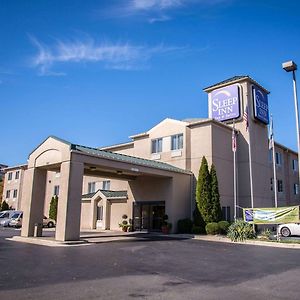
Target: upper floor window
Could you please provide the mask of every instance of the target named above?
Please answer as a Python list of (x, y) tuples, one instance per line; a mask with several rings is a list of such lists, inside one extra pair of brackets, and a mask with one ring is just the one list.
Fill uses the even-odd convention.
[(16, 181), (18, 178), (19, 180), (20, 175), (20, 171), (16, 171), (15, 176)]
[(270, 148), (268, 158), (269, 158), (269, 162), (272, 162), (273, 158), (272, 148), (271, 150)]
[(8, 174), (8, 180), (12, 180), (12, 176), (13, 174), (14, 173), (10, 172)]
[(6, 198), (10, 198), (10, 190), (7, 190), (6, 193)]
[(110, 190), (110, 180), (106, 180), (104, 181), (103, 181), (102, 185), (102, 189), (105, 190)]
[(277, 180), (277, 191), (279, 192), (283, 192), (283, 181), (281, 180)]
[(162, 138), (157, 138), (159, 139), (155, 139), (151, 141), (152, 143), (151, 148), (151, 152), (154, 153), (158, 153), (162, 152)]
[(299, 184), (295, 183), (294, 186), (294, 195), (298, 195), (299, 193)]
[(14, 189), (13, 194), (13, 198), (17, 198), (17, 196), (18, 190), (16, 189)]
[(298, 160), (294, 159), (292, 161), (292, 167), (293, 171), (298, 171)]
[(278, 152), (276, 152), (276, 165), (280, 165), (281, 167), (282, 163), (282, 154)]
[(183, 147), (183, 134), (179, 134), (171, 136), (171, 150), (175, 150), (182, 149)]
[(54, 191), (53, 195), (55, 196), (59, 196), (59, 185), (55, 185), (54, 187)]
[(88, 193), (94, 193), (95, 191), (95, 182), (89, 182), (88, 185)]

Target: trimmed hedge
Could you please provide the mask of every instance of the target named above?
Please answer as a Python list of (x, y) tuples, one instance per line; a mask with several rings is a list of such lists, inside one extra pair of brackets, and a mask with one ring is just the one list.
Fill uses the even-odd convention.
[(219, 228), (218, 223), (214, 222), (210, 222), (212, 223), (208, 223), (205, 227), (206, 233), (212, 235), (218, 234), (219, 232)]
[(205, 233), (205, 231), (203, 227), (199, 226), (193, 225), (191, 232), (193, 234), (201, 234)]
[(184, 219), (178, 220), (177, 226), (178, 230), (178, 233), (191, 233), (193, 225), (193, 222), (188, 218)]
[(227, 234), (228, 229), (230, 225), (228, 221), (220, 221), (218, 222), (219, 232), (222, 234)]

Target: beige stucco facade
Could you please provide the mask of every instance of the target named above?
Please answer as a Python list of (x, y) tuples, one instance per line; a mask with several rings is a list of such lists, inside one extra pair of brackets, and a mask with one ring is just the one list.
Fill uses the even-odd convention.
[[(158, 227), (155, 215), (167, 214), (175, 232), (178, 219), (191, 218), (195, 203), (195, 187), (202, 156), (207, 158), (209, 165), (214, 164), (217, 171), (222, 210), (226, 212), (225, 219), (232, 220), (234, 216), (232, 130), (232, 121), (222, 123), (212, 119), (197, 119), (175, 120), (167, 118), (148, 131), (131, 136), (129, 142), (97, 149), (72, 144), (54, 137), (50, 137), (35, 149), (29, 156), (28, 167), (23, 178), (24, 168), (22, 174), (23, 190), (17, 207), (24, 210), (25, 221), (22, 231), (23, 236), (33, 235), (33, 225), (44, 214), (48, 217), (50, 200), (55, 193), (59, 196), (58, 218), (55, 237), (59, 240), (78, 239), (79, 228), (87, 228), (118, 229), (123, 215), (127, 215), (136, 228)], [(259, 84), (249, 78), (244, 78), (231, 82), (226, 82), (207, 88), (206, 93), (225, 86), (235, 84), (239, 86), (241, 115), (234, 121), (237, 134), (237, 207), (251, 207), (250, 162), (251, 157), (253, 200), (254, 207), (274, 207), (274, 194), (272, 182), (273, 174), (268, 145), (268, 127), (254, 118), (253, 114), (252, 87)], [(297, 153), (279, 144), (275, 144), (278, 161), (276, 167), (278, 180), (281, 181), (278, 196), (280, 206), (300, 204), (297, 161)], [(247, 130), (243, 116), (247, 106), (249, 110), (248, 116), (249, 124)], [(5, 189), (12, 188), (13, 182), (8, 183), (5, 176)], [(237, 216), (241, 216), (240, 208)]]

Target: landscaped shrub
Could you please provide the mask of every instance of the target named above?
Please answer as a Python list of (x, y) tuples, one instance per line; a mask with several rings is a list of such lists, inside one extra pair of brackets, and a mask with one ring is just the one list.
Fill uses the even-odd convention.
[(191, 232), (193, 234), (202, 234), (206, 233), (204, 228), (200, 226), (193, 225)]
[(206, 233), (212, 235), (218, 234), (219, 232), (219, 228), (218, 223), (214, 222), (210, 222), (212, 223), (208, 223), (205, 227)]
[(239, 220), (229, 226), (227, 234), (227, 238), (228, 236), (232, 241), (236, 242), (237, 241), (243, 241), (247, 239), (250, 239), (255, 238), (255, 233), (251, 224), (247, 223), (242, 220)]
[(7, 202), (5, 201), (4, 200), (1, 204), (1, 211), (9, 210), (9, 206)]
[(53, 196), (50, 203), (49, 214), (49, 218), (55, 220), (56, 222), (57, 218), (57, 214), (58, 202), (58, 198), (57, 196)]
[(228, 229), (230, 225), (228, 221), (220, 221), (218, 222), (219, 232), (222, 234), (227, 234)]
[(177, 226), (178, 230), (178, 233), (191, 233), (192, 228), (193, 226), (193, 222), (188, 218), (184, 219), (178, 220)]

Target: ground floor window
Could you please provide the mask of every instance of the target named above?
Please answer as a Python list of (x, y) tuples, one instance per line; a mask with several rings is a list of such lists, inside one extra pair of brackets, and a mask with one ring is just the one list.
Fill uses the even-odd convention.
[(299, 184), (295, 183), (294, 186), (294, 195), (298, 195), (299, 193)]
[(223, 220), (229, 221), (231, 220), (230, 211), (230, 206), (222, 206), (222, 214)]
[(6, 198), (10, 198), (10, 190), (7, 190), (6, 193)]
[(277, 183), (277, 191), (279, 192), (283, 192), (283, 181), (282, 180), (278, 180)]
[(13, 198), (17, 198), (17, 194), (18, 190), (16, 188), (13, 192)]

